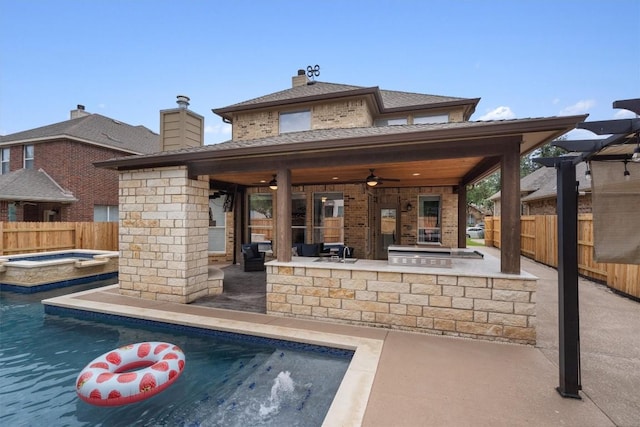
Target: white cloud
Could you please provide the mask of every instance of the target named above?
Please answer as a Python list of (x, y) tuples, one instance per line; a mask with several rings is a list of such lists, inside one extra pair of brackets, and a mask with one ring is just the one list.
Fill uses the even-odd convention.
[(478, 119), (482, 121), (491, 120), (506, 120), (513, 119), (516, 117), (514, 112), (509, 107), (505, 106), (501, 106), (489, 111)]
[(600, 139), (608, 137), (608, 135), (597, 135), (590, 131), (585, 129), (574, 129), (565, 134), (568, 140), (583, 140), (596, 139)]
[(98, 103), (98, 108), (103, 109), (107, 108), (106, 107), (106, 104), (102, 103), (100, 103), (99, 105)]
[(231, 125), (229, 124), (223, 123), (221, 124), (213, 125), (209, 125), (205, 126), (204, 132), (207, 134), (220, 135), (230, 135), (231, 133)]
[(631, 111), (623, 109), (616, 111), (613, 117), (615, 119), (623, 119), (636, 118), (636, 114)]
[(230, 124), (222, 123), (214, 125), (206, 125), (204, 130), (205, 136), (205, 145), (209, 145), (214, 144), (225, 141), (231, 139), (231, 134), (232, 128)]
[(560, 99), (559, 98), (555, 98), (552, 100), (552, 104), (557, 105), (560, 101)]
[(559, 116), (576, 115), (581, 114), (588, 113), (590, 109), (594, 107), (597, 103), (593, 100), (581, 100), (576, 103), (567, 107), (566, 107), (559, 112)]

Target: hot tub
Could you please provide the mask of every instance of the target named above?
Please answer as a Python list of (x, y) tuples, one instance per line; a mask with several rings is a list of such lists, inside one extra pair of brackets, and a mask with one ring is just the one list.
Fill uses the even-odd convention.
[(51, 289), (113, 278), (117, 278), (119, 253), (115, 251), (87, 250), (67, 250), (63, 251), (56, 251), (0, 256), (0, 289), (24, 293), (33, 293)]

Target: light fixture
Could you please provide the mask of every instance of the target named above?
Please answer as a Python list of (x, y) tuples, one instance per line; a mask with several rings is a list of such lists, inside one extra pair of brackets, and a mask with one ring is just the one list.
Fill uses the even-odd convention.
[(272, 190), (277, 190), (277, 183), (276, 176), (274, 173), (273, 178), (269, 183), (269, 188)]
[(626, 160), (624, 160), (624, 179), (625, 181), (629, 181), (630, 179), (630, 173), (628, 169), (627, 170), (627, 165), (628, 161)]
[(373, 169), (370, 169), (370, 174), (366, 179), (366, 184), (371, 187), (375, 187), (379, 182), (379, 178), (375, 175), (373, 173)]
[(585, 179), (589, 182), (591, 182), (592, 178), (590, 167), (590, 164), (588, 163), (586, 163), (586, 166), (587, 168), (585, 172)]
[(413, 207), (411, 203), (409, 201), (406, 206), (406, 211), (408, 212), (412, 211)]

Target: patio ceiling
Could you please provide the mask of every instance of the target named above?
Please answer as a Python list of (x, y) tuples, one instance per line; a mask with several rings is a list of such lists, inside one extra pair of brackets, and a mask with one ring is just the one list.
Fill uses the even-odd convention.
[[(278, 170), (287, 169), (291, 171), (292, 185), (364, 183), (372, 168), (376, 175), (382, 177), (383, 187), (462, 185), (471, 184), (499, 169), (502, 156), (513, 151), (516, 144), (522, 156), (572, 129), (588, 116), (574, 116), (482, 122), (462, 122), (445, 124), (316, 130), (275, 136), (254, 140), (228, 142), (148, 155), (133, 156), (94, 163), (98, 166), (121, 170), (182, 165), (188, 166), (190, 176), (208, 176), (214, 187), (222, 189), (236, 185), (247, 186), (266, 186)], [(384, 181), (385, 177), (399, 181)]]

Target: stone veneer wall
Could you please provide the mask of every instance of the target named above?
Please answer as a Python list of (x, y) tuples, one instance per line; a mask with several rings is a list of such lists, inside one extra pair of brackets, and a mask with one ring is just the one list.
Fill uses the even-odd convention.
[(121, 294), (155, 300), (188, 303), (202, 296), (222, 292), (221, 280), (208, 281), (208, 193), (209, 185), (207, 179), (189, 180), (186, 167), (181, 167), (154, 168), (121, 172), (119, 184), (120, 206), (120, 235), (119, 281)]
[(267, 265), (267, 314), (288, 316), (438, 334), (528, 344), (536, 344), (535, 320), (536, 279), (516, 278), (469, 277), (444, 274), (409, 273), (308, 267)]

